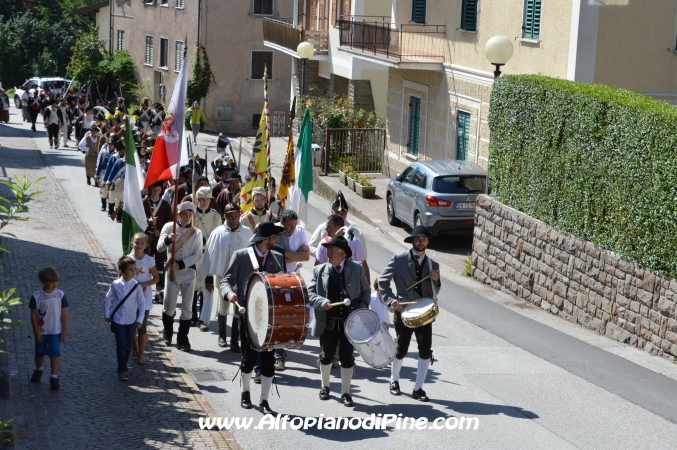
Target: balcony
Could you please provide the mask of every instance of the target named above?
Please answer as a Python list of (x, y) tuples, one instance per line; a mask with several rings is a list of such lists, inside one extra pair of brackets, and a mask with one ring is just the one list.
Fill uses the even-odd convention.
[(281, 51), (294, 57), (298, 58), (296, 51), (297, 47), (301, 42), (306, 41), (310, 42), (315, 48), (315, 56), (311, 59), (325, 59), (328, 52), (329, 44), (328, 31), (305, 30), (301, 27), (294, 27), (292, 19), (277, 19), (263, 18), (263, 25), (264, 45), (271, 48)]
[(340, 45), (339, 50), (347, 52), (359, 58), (396, 68), (405, 69), (432, 70), (442, 70), (445, 61), (446, 31), (445, 25), (402, 24), (398, 26), (389, 22), (371, 20), (365, 17), (345, 16), (338, 20), (340, 39)]

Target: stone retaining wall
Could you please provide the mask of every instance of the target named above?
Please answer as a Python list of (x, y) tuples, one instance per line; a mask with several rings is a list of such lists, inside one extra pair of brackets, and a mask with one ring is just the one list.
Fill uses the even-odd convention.
[(662, 277), (599, 246), (558, 230), (503, 204), (488, 196), (478, 197), (472, 257), (473, 277), (496, 288), (513, 294), (567, 320), (574, 322), (614, 339), (672, 359), (677, 355), (677, 322), (676, 318), (677, 280)]

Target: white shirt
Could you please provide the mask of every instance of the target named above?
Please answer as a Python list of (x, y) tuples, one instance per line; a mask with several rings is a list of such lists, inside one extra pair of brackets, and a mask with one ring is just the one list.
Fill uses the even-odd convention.
[(425, 253), (419, 256), (413, 249), (411, 251), (414, 258), (416, 260), (419, 267), (422, 266), (423, 263), (426, 255), (425, 254)]
[[(134, 278), (138, 283), (146, 282), (152, 279), (152, 275), (150, 270), (156, 266), (154, 258), (146, 254), (142, 259), (138, 260), (134, 258), (134, 254), (132, 252), (129, 256), (135, 259), (136, 263), (137, 274)], [(145, 287), (139, 286), (138, 290), (143, 290), (145, 302), (144, 310), (147, 311), (152, 309), (152, 287)]]
[(42, 288), (34, 292), (31, 297), (29, 303), (29, 308), (37, 310), (38, 328), (42, 334), (51, 335), (59, 334), (62, 332), (61, 317), (61, 310), (69, 305), (63, 291), (56, 289), (51, 293), (46, 293)]
[[(357, 262), (361, 262), (366, 259), (361, 243), (357, 238), (351, 239), (353, 240), (348, 240), (352, 253), (351, 259)], [(317, 247), (316, 256), (316, 261), (321, 263), (328, 262), (327, 253), (327, 248), (321, 244)], [(330, 238), (328, 237), (323, 238), (322, 242), (329, 242)]]
[[(116, 323), (122, 325), (129, 325), (137, 322), (142, 324), (145, 314), (145, 301), (144, 294), (141, 287), (137, 287), (133, 293), (129, 296), (124, 303), (116, 312), (112, 319)], [(137, 284), (136, 280), (132, 279), (128, 281), (124, 281), (122, 277), (113, 281), (104, 299), (104, 318), (108, 319), (113, 311), (129, 291)]]
[[(288, 241), (289, 247), (284, 249), (288, 251), (295, 252), (303, 245), (309, 245), (303, 227), (298, 224), (291, 236), (287, 236), (284, 232), (284, 236)], [(289, 273), (295, 272), (298, 262), (294, 261), (286, 263), (286, 272)], [(283, 246), (284, 241), (280, 239), (279, 245)]]
[[(322, 239), (327, 236), (326, 223), (322, 222), (316, 229), (312, 235), (309, 244), (311, 256), (316, 257), (316, 253), (319, 248), (319, 245)], [(359, 229), (355, 223), (348, 220), (344, 221), (346, 227), (352, 230), (354, 236), (360, 241), (364, 255), (364, 259), (366, 259), (368, 254), (366, 240), (360, 229)]]
[(389, 308), (385, 305), (383, 301), (380, 297), (377, 292), (373, 292), (371, 296), (370, 304), (369, 309), (376, 313), (381, 321), (389, 326), (390, 322)]
[(198, 208), (196, 213), (194, 215), (194, 224), (202, 233), (202, 235), (205, 240), (208, 239), (211, 234), (215, 229), (223, 224), (220, 214), (216, 211), (212, 209), (208, 208), (208, 212), (204, 213)]

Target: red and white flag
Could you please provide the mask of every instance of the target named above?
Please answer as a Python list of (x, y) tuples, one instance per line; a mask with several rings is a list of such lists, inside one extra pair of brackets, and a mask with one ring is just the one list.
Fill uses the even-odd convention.
[(185, 55), (167, 111), (167, 113), (156, 141), (146, 176), (144, 187), (148, 187), (159, 181), (178, 179), (179, 168), (189, 162), (187, 147), (184, 142), (184, 123), (187, 79), (186, 75), (187, 67), (187, 57)]

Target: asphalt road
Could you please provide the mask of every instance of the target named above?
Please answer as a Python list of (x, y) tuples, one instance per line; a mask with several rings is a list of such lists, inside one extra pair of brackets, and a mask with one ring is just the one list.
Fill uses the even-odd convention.
[[(287, 370), (275, 377), (280, 396), (270, 395), (271, 408), (292, 418), (347, 417), (394, 414), (417, 418), (478, 417), (478, 430), (392, 429), (378, 430), (254, 430), (262, 415), (257, 411), (239, 408), (239, 384), (236, 375), (240, 356), (216, 346), (215, 321), (207, 334), (191, 329), (190, 338), (194, 350), (190, 354), (174, 351), (181, 365), (193, 375), (218, 416), (252, 418), (255, 423), (248, 429), (231, 429), (242, 448), (277, 448), (302, 449), (346, 443), (355, 448), (374, 449), (424, 445), (429, 448), (627, 448), (674, 448), (677, 436), (677, 366), (568, 323), (502, 293), (443, 269), (443, 287), (438, 296), (441, 312), (434, 326), (433, 347), (436, 361), (430, 370), (425, 388), (432, 402), (423, 404), (410, 398), (416, 366), (415, 341), (402, 369), (402, 397), (388, 395), (389, 370), (371, 369), (360, 358), (352, 386), (356, 407), (350, 410), (339, 404), (339, 370), (332, 371), (332, 400), (323, 403), (317, 398), (320, 374), (314, 363), (319, 352), (317, 339), (309, 338), (302, 349), (290, 352)], [(120, 228), (99, 211), (98, 190), (85, 184), (82, 154), (73, 149), (49, 150), (45, 133), (39, 130), (34, 139), (76, 211), (114, 261), (120, 254)], [(385, 235), (361, 224), (369, 242), (369, 267), (377, 274), (395, 252), (406, 248)], [(310, 232), (325, 218), (330, 204), (312, 193), (308, 228)], [(159, 305), (151, 311), (154, 324), (161, 329)], [(259, 387), (253, 384), (252, 400), (258, 403)], [(310, 261), (301, 273), (308, 281)], [(29, 129), (24, 124), (9, 125)]]

